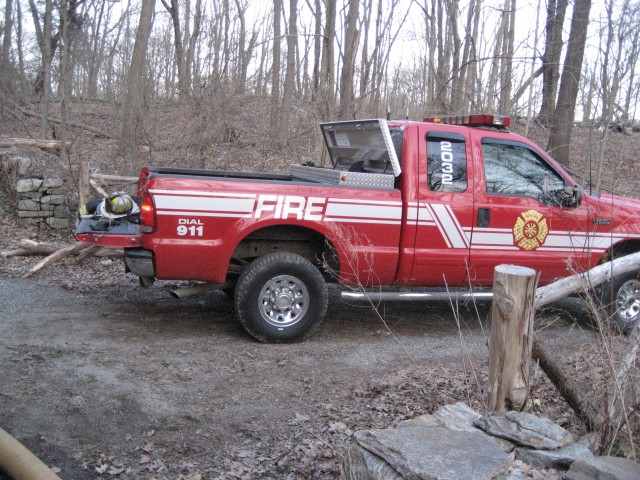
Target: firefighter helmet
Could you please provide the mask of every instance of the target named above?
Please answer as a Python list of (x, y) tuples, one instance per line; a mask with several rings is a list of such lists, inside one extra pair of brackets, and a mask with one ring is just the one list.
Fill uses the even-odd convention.
[(124, 192), (115, 192), (104, 199), (96, 209), (96, 216), (106, 217), (112, 219), (122, 218), (139, 212), (139, 207), (130, 195)]

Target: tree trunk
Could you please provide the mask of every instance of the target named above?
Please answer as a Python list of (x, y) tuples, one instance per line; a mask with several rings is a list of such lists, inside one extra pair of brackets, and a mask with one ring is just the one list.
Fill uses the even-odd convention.
[(280, 135), (289, 130), (289, 125), (292, 103), (296, 65), (297, 28), (297, 0), (289, 0), (289, 24), (287, 40), (287, 67), (283, 89), (283, 96), (282, 107), (279, 125), (279, 129)]
[(273, 30), (274, 34), (273, 43), (272, 81), (271, 102), (271, 126), (277, 133), (279, 130), (279, 123), (280, 114), (279, 110), (280, 100), (280, 84), (281, 34), (281, 25), (280, 20), (281, 16), (282, 0), (273, 0)]
[(127, 83), (125, 99), (123, 103), (123, 113), (121, 143), (121, 147), (124, 151), (134, 146), (144, 135), (143, 124), (145, 81), (144, 82), (148, 43), (153, 21), (153, 17), (155, 5), (155, 0), (142, 0), (139, 22), (136, 34)]
[(320, 81), (320, 62), (322, 43), (322, 17), (321, 0), (315, 0), (314, 7), (314, 39), (313, 43), (314, 47), (314, 57), (312, 79), (312, 100), (316, 101), (318, 97)]
[(52, 26), (52, 0), (46, 0), (45, 9), (43, 32), (42, 67), (42, 95), (41, 138), (46, 139), (50, 137), (48, 120), (51, 89), (51, 65), (53, 53), (56, 50), (52, 48), (52, 42), (48, 41), (51, 36)]
[(193, 30), (188, 40), (188, 45), (186, 57), (186, 65), (187, 87), (190, 91), (193, 83), (193, 78), (194, 74), (199, 72), (197, 58), (195, 54), (196, 47), (201, 30), (202, 14), (202, 9), (201, 0), (196, 0)]
[(548, 0), (547, 11), (545, 50), (542, 58), (543, 68), (543, 79), (542, 102), (539, 118), (543, 125), (550, 126), (552, 122), (555, 108), (556, 97), (558, 81), (560, 77), (560, 60), (563, 42), (562, 39), (562, 32), (568, 1), (569, 0)]
[(569, 167), (569, 149), (575, 112), (575, 108), (582, 68), (591, 4), (591, 0), (576, 0), (573, 13), (567, 51), (560, 85), (559, 96), (554, 115), (547, 151), (559, 162), (565, 166)]
[(461, 42), (458, 30), (458, 0), (447, 1), (447, 15), (452, 47), (451, 56), (452, 60), (451, 71), (451, 92), (449, 104), (452, 113), (460, 114), (463, 113), (459, 109), (462, 102), (462, 86), (461, 57)]
[(509, 9), (506, 15), (508, 19), (508, 27), (505, 33), (506, 47), (503, 51), (503, 75), (501, 83), (500, 102), (500, 113), (504, 115), (509, 115), (511, 110), (512, 74), (512, 67), (514, 51), (514, 33), (516, 4), (516, 0), (511, 0)]
[(487, 113), (495, 113), (495, 100), (499, 75), (500, 55), (502, 48), (502, 44), (505, 34), (507, 26), (506, 24), (507, 18), (505, 13), (508, 4), (508, 0), (505, 0), (502, 11), (500, 24), (496, 35), (493, 55), (489, 78), (489, 82), (487, 88)]
[(11, 48), (11, 43), (13, 20), (13, 14), (12, 12), (14, 0), (6, 0), (5, 9), (5, 18), (2, 49), (2, 57), (1, 59), (3, 71), (6, 72), (4, 76), (5, 80), (9, 78), (8, 73), (11, 62), (10, 54)]
[[(69, 18), (67, 4), (67, 0), (62, 0), (61, 6), (62, 40), (62, 48), (60, 62), (60, 74), (59, 78), (61, 99), (61, 121), (59, 131), (59, 136), (62, 145), (67, 145), (67, 139), (68, 135), (67, 122), (68, 111), (67, 106), (67, 98), (70, 86), (67, 85), (68, 79), (68, 73), (72, 70), (69, 64)], [(60, 154), (60, 158), (66, 165), (68, 162), (68, 149), (62, 148)]]
[(342, 70), (340, 80), (340, 103), (338, 117), (340, 119), (353, 119), (355, 114), (354, 93), (353, 85), (354, 77), (356, 52), (357, 52), (359, 33), (357, 27), (357, 23), (359, 11), (359, 0), (349, 0), (349, 6), (347, 14), (344, 41), (344, 52)]
[[(186, 65), (182, 37), (180, 19), (180, 13), (178, 0), (171, 0), (171, 6), (165, 0), (161, 0), (165, 8), (169, 13), (171, 17), (174, 34), (174, 39), (175, 59), (177, 67), (178, 81), (178, 87), (179, 97), (182, 98), (186, 97), (188, 93), (187, 86)], [(189, 23), (189, 17), (184, 20)]]
[(334, 84), (335, 80), (334, 61), (334, 45), (336, 10), (336, 0), (326, 0), (326, 19), (323, 37), (323, 43), (320, 82), (321, 99), (322, 103), (321, 110), (323, 120), (327, 120), (333, 115), (334, 97), (335, 91)]

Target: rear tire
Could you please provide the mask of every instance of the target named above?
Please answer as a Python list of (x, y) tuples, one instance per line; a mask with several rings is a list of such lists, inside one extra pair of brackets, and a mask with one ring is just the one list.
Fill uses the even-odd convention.
[(601, 291), (601, 297), (602, 303), (605, 307), (605, 311), (610, 314), (613, 323), (623, 334), (628, 334), (640, 319), (640, 285), (639, 272), (629, 272), (625, 274), (618, 275), (612, 280), (603, 284)]
[(235, 309), (241, 323), (247, 332), (257, 340), (267, 343), (277, 343), (298, 341), (309, 335), (320, 325), (326, 313), (328, 302), (328, 288), (322, 276), (316, 267), (301, 256), (289, 253), (272, 253), (256, 259), (242, 272), (236, 286), (234, 299)]

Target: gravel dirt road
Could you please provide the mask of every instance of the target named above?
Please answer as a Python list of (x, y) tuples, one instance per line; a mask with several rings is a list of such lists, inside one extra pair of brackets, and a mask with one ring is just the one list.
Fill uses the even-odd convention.
[[(232, 301), (220, 291), (177, 301), (168, 295), (168, 282), (149, 289), (137, 288), (135, 278), (124, 275), (119, 261), (89, 259), (81, 269), (69, 259), (30, 280), (18, 276), (38, 259), (0, 259), (0, 424), (57, 470), (63, 479), (106, 478), (337, 478), (341, 452), (352, 431), (363, 428), (382, 428), (461, 399), (482, 410), (486, 380), (487, 332), (482, 326), (489, 313), (489, 304), (459, 309), (460, 329), (448, 304), (385, 304), (379, 308), (393, 334), (388, 332), (369, 307), (342, 303), (337, 288), (332, 288), (330, 307), (325, 324), (303, 344), (263, 345), (247, 336), (234, 318)], [(592, 332), (578, 327), (572, 320), (586, 315), (580, 301), (566, 300), (562, 310), (549, 309), (538, 320), (539, 335), (562, 351), (594, 341)], [(542, 405), (567, 424), (577, 424), (542, 379), (537, 388), (550, 399)]]

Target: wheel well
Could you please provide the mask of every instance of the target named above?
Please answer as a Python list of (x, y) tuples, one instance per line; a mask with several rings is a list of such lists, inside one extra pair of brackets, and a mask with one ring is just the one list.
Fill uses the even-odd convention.
[(339, 271), (339, 262), (334, 245), (323, 235), (308, 228), (292, 225), (277, 225), (264, 228), (251, 233), (240, 242), (232, 255), (229, 270), (229, 275), (238, 275), (245, 266), (255, 259), (269, 253), (278, 252), (287, 252), (299, 255), (316, 265), (326, 278), (336, 278)]
[(601, 259), (600, 263), (604, 263), (608, 261), (628, 255), (636, 252), (640, 252), (640, 240), (626, 240), (614, 245), (608, 249)]

